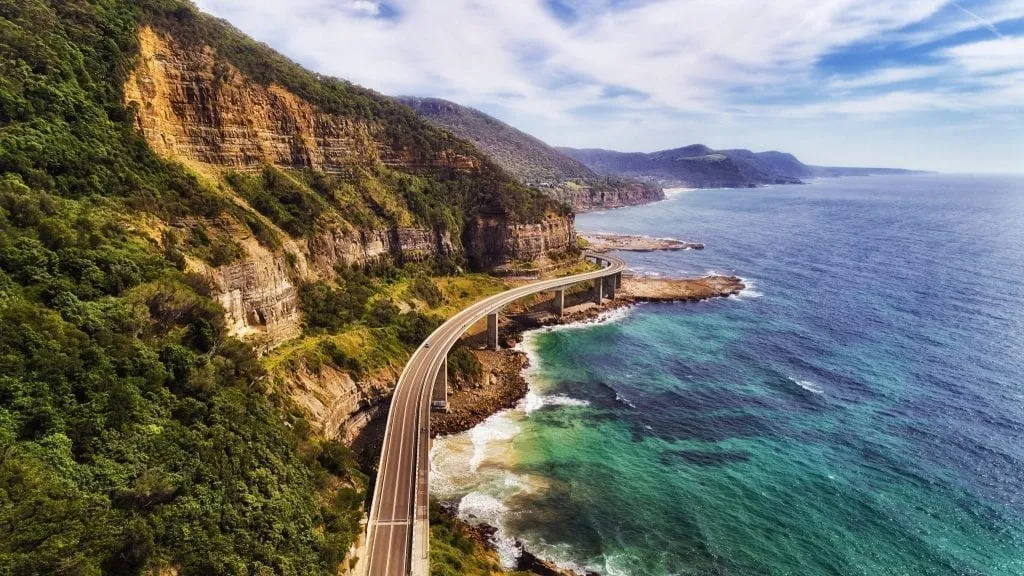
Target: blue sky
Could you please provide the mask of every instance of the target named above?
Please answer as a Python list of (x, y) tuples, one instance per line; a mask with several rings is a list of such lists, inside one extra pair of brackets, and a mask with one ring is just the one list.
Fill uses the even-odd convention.
[(931, 0), (892, 2), (869, 0), (505, 0), (195, 0), (199, 7), (224, 19), (316, 71), (341, 77), (385, 93), (442, 97), (482, 109), (554, 145), (649, 151), (700, 142), (711, 146), (785, 150), (815, 164), (894, 166), (961, 172), (1024, 172), (1024, 0)]

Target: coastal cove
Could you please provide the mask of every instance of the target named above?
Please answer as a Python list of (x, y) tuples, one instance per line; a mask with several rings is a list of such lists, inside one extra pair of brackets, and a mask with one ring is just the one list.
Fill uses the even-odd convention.
[(1024, 380), (1024, 292), (1014, 274), (1023, 258), (1024, 179), (990, 177), (900, 176), (815, 181), (806, 186), (687, 192), (653, 205), (583, 215), (577, 220), (582, 231), (697, 239), (708, 244), (704, 251), (619, 253), (637, 274), (675, 278), (720, 274), (742, 276), (747, 288), (737, 296), (692, 304), (647, 304), (614, 312), (602, 321), (528, 331), (520, 347), (532, 360), (524, 375), (530, 389), (523, 401), (466, 432), (437, 439), (432, 452), (432, 496), (458, 506), (460, 518), (497, 526), (504, 559), (512, 564), (517, 538), (533, 553), (566, 567), (606, 574), (1019, 574), (1024, 572), (1024, 480), (1024, 402), (1017, 385)]

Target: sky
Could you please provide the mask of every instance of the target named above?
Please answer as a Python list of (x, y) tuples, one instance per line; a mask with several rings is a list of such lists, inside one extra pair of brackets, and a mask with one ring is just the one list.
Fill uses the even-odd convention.
[(1024, 172), (1024, 0), (467, 0), (194, 0), (197, 5), (317, 72), (340, 77), (386, 94), (440, 97), (478, 108), (553, 145), (651, 152), (696, 143), (722, 148), (788, 151), (810, 164), (905, 167), (953, 172)]

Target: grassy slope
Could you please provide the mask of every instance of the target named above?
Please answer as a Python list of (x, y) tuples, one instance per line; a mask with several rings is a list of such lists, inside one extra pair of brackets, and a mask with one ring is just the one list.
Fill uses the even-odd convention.
[(352, 303), (358, 308), (349, 321), (329, 329), (307, 324), (305, 336), (280, 347), (264, 360), (264, 365), (273, 378), (286, 382), (304, 368), (316, 373), (321, 365), (329, 365), (352, 374), (356, 378), (382, 377), (399, 372), (420, 342), (443, 321), (477, 300), (508, 289), (508, 285), (499, 279), (483, 274), (466, 274), (451, 276), (428, 276), (425, 271), (428, 267), (420, 265), (394, 269), (388, 277), (367, 279), (368, 294), (364, 301)]

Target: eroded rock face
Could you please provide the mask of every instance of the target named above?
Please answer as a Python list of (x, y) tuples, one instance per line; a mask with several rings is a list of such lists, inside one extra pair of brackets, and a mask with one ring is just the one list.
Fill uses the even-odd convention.
[(468, 233), (471, 237), (468, 243), (474, 249), (470, 256), (480, 266), (492, 269), (499, 269), (519, 263), (536, 262), (543, 265), (550, 256), (567, 253), (576, 250), (576, 234), (573, 215), (561, 216), (551, 214), (540, 224), (510, 224), (502, 218), (478, 218)]
[[(396, 149), (384, 143), (381, 128), (350, 118), (325, 113), (278, 85), (265, 87), (252, 82), (208, 48), (191, 50), (148, 26), (140, 31), (140, 58), (124, 89), (126, 102), (135, 106), (137, 127), (158, 154), (185, 162), (210, 175), (224, 169), (255, 170), (269, 163), (288, 168), (310, 168), (331, 173), (343, 173), (355, 169), (387, 164), (410, 172), (449, 169), (476, 170), (476, 160), (446, 149), (428, 158), (407, 149)], [(244, 337), (260, 336), (262, 349), (270, 348), (302, 332), (296, 283), (300, 280), (331, 276), (337, 264), (361, 264), (389, 257), (401, 262), (454, 254), (456, 249), (446, 231), (416, 228), (359, 230), (332, 230), (307, 239), (289, 241), (291, 257), (266, 252), (251, 242), (244, 242), (248, 257), (237, 263), (207, 272), (226, 311), (232, 334)], [(248, 230), (227, 218), (208, 223), (228, 231), (239, 240), (247, 240)]]
[(538, 259), (551, 252), (563, 251), (575, 246), (576, 242), (576, 234), (574, 226), (574, 217), (570, 216), (566, 217), (549, 216), (545, 221), (539, 224), (522, 224), (509, 226), (506, 244), (507, 252), (510, 258), (522, 261), (529, 261)]
[(210, 275), (219, 301), (224, 306), (229, 329), (232, 334), (241, 337), (260, 335), (263, 346), (269, 348), (301, 334), (301, 318), (298, 302), (298, 291), (291, 278), (285, 258), (271, 255), (251, 256), (237, 263), (213, 269)]
[(226, 217), (205, 222), (209, 225), (229, 230), (245, 249), (245, 257), (234, 263), (215, 268), (193, 260), (191, 266), (210, 280), (216, 298), (225, 308), (228, 331), (234, 336), (253, 340), (259, 351), (265, 352), (302, 333), (302, 320), (299, 305), (298, 282), (333, 277), (338, 266), (362, 265), (388, 259), (398, 262), (409, 262), (455, 255), (457, 250), (447, 232), (422, 228), (401, 228), (366, 230), (338, 230), (323, 232), (303, 241), (290, 240), (286, 243), (285, 254), (271, 252), (259, 244), (247, 229)]
[(356, 382), (348, 373), (341, 372), (330, 366), (323, 366), (316, 374), (303, 369), (289, 379), (291, 398), (306, 410), (310, 420), (324, 436), (349, 444), (378, 413), (382, 400), (390, 395), (396, 382), (394, 375), (386, 373)]
[(140, 30), (140, 55), (138, 64), (125, 86), (125, 101), (137, 107), (136, 123), (154, 150), (164, 156), (239, 170), (249, 170), (268, 164), (294, 168), (311, 168), (330, 173), (347, 173), (355, 168), (384, 164), (415, 172), (445, 169), (472, 170), (477, 168), (477, 160), (450, 150), (443, 150), (430, 157), (405, 148), (396, 149), (388, 143), (381, 127), (354, 118), (326, 113), (278, 85), (263, 86), (250, 81), (236, 68), (216, 55), (211, 48), (189, 49), (149, 27)]
[(315, 269), (329, 274), (337, 265), (363, 264), (388, 258), (401, 262), (419, 261), (434, 257), (447, 257), (456, 253), (456, 248), (452, 243), (449, 232), (423, 228), (395, 228), (380, 230), (336, 230), (320, 233), (309, 239), (308, 244), (311, 263)]
[(548, 195), (572, 207), (575, 212), (583, 212), (602, 209), (609, 209), (646, 204), (666, 199), (661, 187), (642, 182), (624, 182), (613, 186), (601, 187), (593, 187), (585, 185), (571, 185), (565, 184), (550, 186), (542, 188)]

